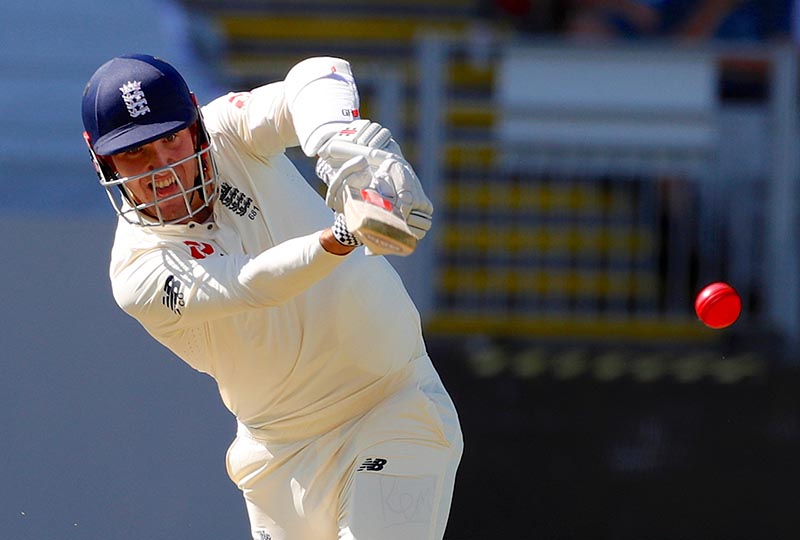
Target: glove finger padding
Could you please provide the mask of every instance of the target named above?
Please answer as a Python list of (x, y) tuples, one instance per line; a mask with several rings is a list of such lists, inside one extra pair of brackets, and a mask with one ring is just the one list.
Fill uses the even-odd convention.
[(392, 184), (397, 195), (395, 205), (413, 233), (418, 240), (423, 238), (432, 225), (433, 205), (425, 193), (417, 176), (410, 165), (402, 159), (388, 159), (381, 164), (375, 173), (376, 178)]
[(336, 169), (331, 161), (323, 158), (319, 158), (316, 163), (315, 170), (316, 175), (320, 179), (329, 187), (336, 172)]
[(392, 137), (390, 130), (381, 126), (380, 124), (365, 119), (351, 122), (346, 129), (356, 129), (356, 132), (352, 138), (352, 142), (364, 146), (381, 149)]
[(360, 189), (368, 187), (373, 179), (367, 160), (361, 156), (357, 156), (345, 162), (333, 175), (330, 182), (326, 196), (326, 205), (335, 211), (340, 213), (344, 211), (344, 189), (345, 185)]
[[(330, 140), (337, 140), (353, 143), (362, 146), (384, 150), (402, 155), (398, 144), (393, 140), (391, 131), (380, 124), (366, 119), (360, 119), (352, 122), (332, 136)], [(319, 152), (320, 156), (324, 154), (324, 146)]]
[(424, 214), (419, 214), (412, 210), (406, 221), (409, 228), (414, 235), (418, 240), (422, 240), (432, 226), (432, 216)]

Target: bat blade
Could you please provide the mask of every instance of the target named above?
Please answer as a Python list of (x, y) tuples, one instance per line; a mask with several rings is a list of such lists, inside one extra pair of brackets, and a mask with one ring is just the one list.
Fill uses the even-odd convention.
[(375, 254), (382, 255), (395, 255), (406, 256), (412, 253), (416, 248), (417, 240), (408, 227), (404, 220), (395, 212), (391, 203), (374, 190), (346, 187), (345, 192), (344, 213), (347, 226), (350, 232)]

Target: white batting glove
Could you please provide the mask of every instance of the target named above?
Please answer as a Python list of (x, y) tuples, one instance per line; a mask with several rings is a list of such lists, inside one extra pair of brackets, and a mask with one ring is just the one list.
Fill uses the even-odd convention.
[(410, 164), (401, 158), (390, 158), (383, 161), (374, 173), (375, 182), (383, 191), (383, 195), (391, 201), (399, 211), (417, 240), (421, 240), (431, 228), (434, 209), (432, 203), (425, 193), (417, 176)]
[(424, 237), (432, 224), (433, 205), (425, 193), (418, 178), (410, 164), (404, 159), (398, 144), (393, 139), (389, 130), (374, 122), (363, 119), (352, 122), (329, 139), (319, 150), (316, 173), (328, 186), (326, 205), (338, 212), (343, 211), (344, 202), (343, 196), (345, 184), (360, 189), (367, 187), (374, 189), (393, 204), (418, 240)]
[[(341, 148), (338, 143), (350, 143), (361, 147), (365, 150), (374, 149), (396, 154), (402, 157), (402, 153), (399, 146), (393, 138), (390, 130), (377, 123), (361, 118), (350, 123), (334, 134), (322, 146), (317, 153), (319, 157), (317, 161), (315, 170), (317, 175), (328, 187), (328, 196), (326, 200), (337, 201), (341, 199), (341, 193), (331, 193), (334, 177), (337, 171), (347, 161), (357, 154), (343, 154), (335, 148)], [(334, 189), (342, 190), (341, 184)]]
[(333, 174), (330, 178), (328, 190), (326, 196), (326, 205), (338, 213), (344, 212), (344, 188), (346, 185), (360, 190), (366, 188), (372, 184), (374, 179), (367, 160), (361, 156), (356, 156), (343, 163)]

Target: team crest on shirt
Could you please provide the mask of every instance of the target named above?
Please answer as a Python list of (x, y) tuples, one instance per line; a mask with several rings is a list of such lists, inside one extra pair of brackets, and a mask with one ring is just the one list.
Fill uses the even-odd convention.
[(224, 181), (220, 186), (219, 202), (235, 214), (254, 220), (260, 211), (258, 207), (253, 204), (253, 199), (242, 191)]
[(257, 531), (259, 535), (259, 540), (272, 540), (272, 538), (270, 534), (265, 530), (261, 530)]

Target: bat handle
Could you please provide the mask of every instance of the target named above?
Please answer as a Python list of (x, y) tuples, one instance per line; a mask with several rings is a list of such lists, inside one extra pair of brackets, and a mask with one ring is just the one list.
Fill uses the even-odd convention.
[(354, 157), (363, 156), (370, 165), (377, 166), (386, 160), (393, 157), (397, 159), (398, 155), (382, 150), (368, 147), (350, 142), (339, 140), (332, 140), (322, 148), (319, 155), (324, 158), (330, 158), (342, 160), (347, 160)]

